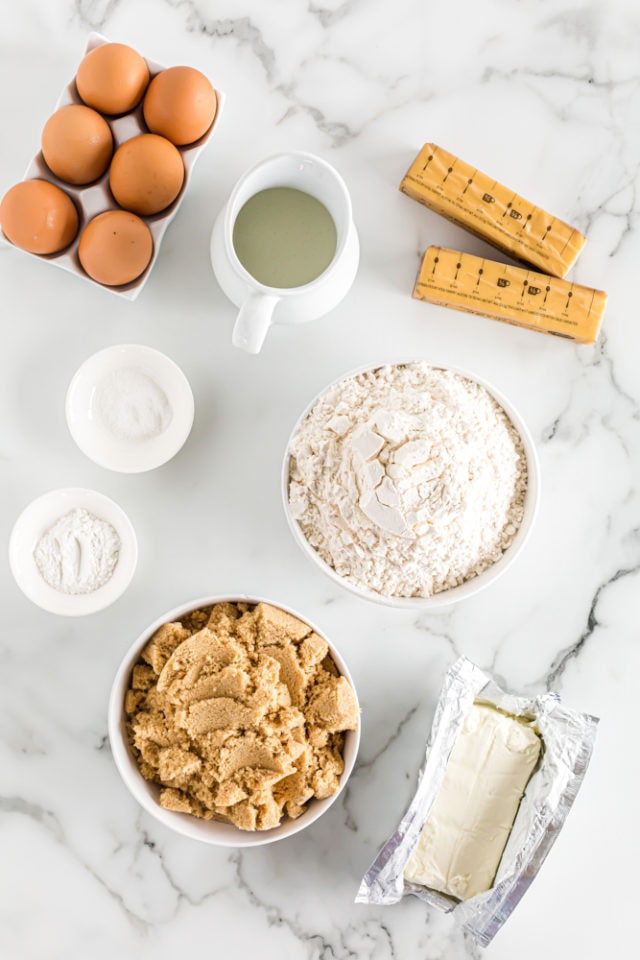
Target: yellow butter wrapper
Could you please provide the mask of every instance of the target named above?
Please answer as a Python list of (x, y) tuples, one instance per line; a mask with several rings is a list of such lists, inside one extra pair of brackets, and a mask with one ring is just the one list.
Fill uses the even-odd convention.
[(607, 294), (603, 291), (583, 286), (519, 267), (432, 245), (425, 252), (413, 291), (414, 298), (445, 306), (588, 344), (596, 342), (607, 302)]
[(526, 262), (555, 277), (563, 278), (575, 262), (587, 238), (574, 228), (520, 196), (512, 190), (436, 145), (428, 142), (422, 149), (401, 181), (400, 188), (404, 193), (517, 259)]

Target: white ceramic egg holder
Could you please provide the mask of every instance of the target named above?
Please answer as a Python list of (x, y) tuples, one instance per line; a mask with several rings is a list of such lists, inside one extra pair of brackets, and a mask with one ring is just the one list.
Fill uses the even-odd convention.
[[(77, 251), (80, 234), (90, 219), (105, 211), (121, 209), (112, 196), (109, 186), (109, 169), (97, 180), (85, 186), (75, 186), (56, 177), (46, 164), (41, 151), (30, 162), (23, 179), (44, 179), (61, 188), (74, 201), (79, 217), (78, 232), (73, 242), (60, 253), (47, 255), (27, 254), (50, 263), (85, 279), (95, 286), (103, 286), (89, 277), (80, 264)], [(216, 89), (217, 107), (213, 122), (206, 133), (192, 144), (179, 148), (185, 168), (184, 181), (179, 194), (169, 207), (155, 215), (141, 218), (150, 229), (153, 241), (153, 255), (146, 270), (135, 280), (121, 286), (104, 288), (128, 300), (134, 300), (143, 288), (157, 258), (164, 233), (176, 214), (189, 183), (192, 170), (198, 157), (218, 125), (224, 101), (224, 94)], [(144, 122), (142, 101), (132, 112), (118, 117), (103, 116), (111, 129), (114, 141), (114, 152), (123, 142), (139, 134), (149, 132)], [(73, 79), (63, 90), (52, 112), (71, 104), (82, 104)], [(89, 35), (84, 56), (95, 48), (110, 41), (100, 34), (93, 32)], [(166, 68), (146, 58), (151, 78)], [(0, 240), (6, 245), (20, 249), (9, 243), (0, 230)]]

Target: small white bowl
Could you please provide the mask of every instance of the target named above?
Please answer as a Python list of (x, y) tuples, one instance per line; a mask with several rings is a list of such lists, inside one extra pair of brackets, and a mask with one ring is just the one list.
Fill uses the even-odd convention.
[[(169, 461), (181, 448), (189, 435), (194, 420), (194, 399), (189, 383), (182, 371), (169, 357), (154, 349), (143, 345), (125, 344), (106, 348), (89, 357), (76, 372), (68, 388), (65, 406), (66, 420), (72, 436), (79, 447), (92, 461), (110, 470), (125, 473), (137, 473), (151, 470)], [(100, 385), (108, 378), (127, 368), (132, 368), (150, 378), (164, 392), (172, 412), (171, 420), (163, 432), (138, 440), (118, 437), (103, 420), (97, 407)]]
[[(82, 616), (104, 609), (121, 596), (131, 581), (137, 565), (137, 541), (134, 529), (126, 514), (113, 500), (95, 491), (82, 488), (63, 488), (46, 493), (29, 504), (19, 516), (10, 535), (9, 548), (9, 560), (11, 571), (22, 592), (35, 604), (48, 612), (68, 616)], [(39, 540), (58, 519), (75, 508), (83, 508), (111, 524), (115, 528), (120, 540), (119, 556), (112, 576), (104, 585), (88, 594), (67, 594), (52, 587), (44, 580), (35, 562), (34, 551)]]
[[(281, 475), (281, 489), (285, 514), (295, 540), (306, 556), (322, 570), (330, 579), (357, 596), (396, 608), (431, 610), (451, 604), (470, 597), (494, 582), (508, 569), (525, 546), (535, 522), (540, 502), (540, 470), (538, 456), (529, 430), (521, 416), (506, 397), (492, 385), (480, 377), (464, 369), (418, 358), (371, 364), (353, 370), (334, 380), (315, 396), (297, 420), (290, 435), (283, 460)], [(477, 383), (485, 388), (502, 407), (522, 439), (527, 462), (528, 478), (522, 523), (510, 545), (499, 560), (477, 576), (456, 587), (435, 594), (429, 597), (409, 597), (389, 596), (365, 589), (341, 576), (318, 553), (310, 544), (297, 521), (291, 515), (289, 500), (290, 447), (292, 440), (304, 420), (323, 395), (337, 384), (367, 371), (372, 371), (388, 365), (401, 365), (420, 362), (426, 363), (431, 367), (450, 371)]]
[(266, 831), (244, 831), (231, 824), (199, 818), (191, 815), (168, 810), (160, 806), (158, 786), (144, 779), (128, 744), (124, 712), (124, 701), (133, 669), (143, 648), (159, 627), (168, 622), (175, 621), (190, 611), (222, 602), (267, 603), (288, 613), (305, 623), (327, 642), (330, 653), (339, 671), (350, 683), (357, 701), (357, 690), (344, 660), (323, 632), (305, 616), (282, 604), (265, 598), (236, 594), (232, 595), (207, 597), (184, 603), (161, 616), (140, 635), (125, 655), (114, 679), (108, 706), (108, 728), (112, 754), (119, 773), (132, 795), (144, 809), (165, 826), (182, 835), (213, 845), (229, 847), (247, 847), (269, 844), (293, 835), (314, 823), (336, 800), (344, 788), (354, 767), (360, 742), (360, 724), (357, 731), (346, 731), (343, 753), (344, 767), (338, 791), (328, 798), (311, 800), (306, 811), (296, 819), (285, 817), (279, 826)]

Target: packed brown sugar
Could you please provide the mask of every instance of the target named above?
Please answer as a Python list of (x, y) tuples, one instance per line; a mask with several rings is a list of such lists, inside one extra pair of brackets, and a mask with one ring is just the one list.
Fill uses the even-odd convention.
[(277, 826), (284, 817), (298, 818), (312, 798), (326, 798), (337, 792), (343, 768), (344, 731), (357, 729), (359, 713), (355, 694), (348, 680), (339, 674), (325, 640), (299, 619), (266, 603), (251, 604), (224, 602), (191, 612), (179, 622), (165, 624), (151, 637), (133, 671), (125, 702), (129, 740), (143, 777), (160, 786), (159, 803), (168, 809), (227, 822), (245, 830), (265, 830)]

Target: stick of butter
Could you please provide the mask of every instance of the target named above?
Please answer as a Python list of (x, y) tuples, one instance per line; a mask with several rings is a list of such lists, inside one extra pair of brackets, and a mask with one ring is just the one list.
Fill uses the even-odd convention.
[(491, 888), (526, 785), (539, 759), (542, 743), (540, 737), (526, 721), (504, 713), (487, 704), (474, 703), (467, 714), (448, 761), (440, 788), (404, 872), (405, 879), (463, 900)]
[(596, 341), (607, 302), (607, 294), (603, 291), (572, 283), (519, 267), (432, 245), (425, 252), (412, 294), (415, 298), (573, 340), (580, 343), (592, 343)]
[(536, 266), (545, 273), (562, 278), (575, 262), (586, 241), (585, 236), (571, 226), (536, 206), (505, 186), (434, 144), (428, 143), (422, 149), (401, 181), (400, 188), (404, 193), (514, 257)]

